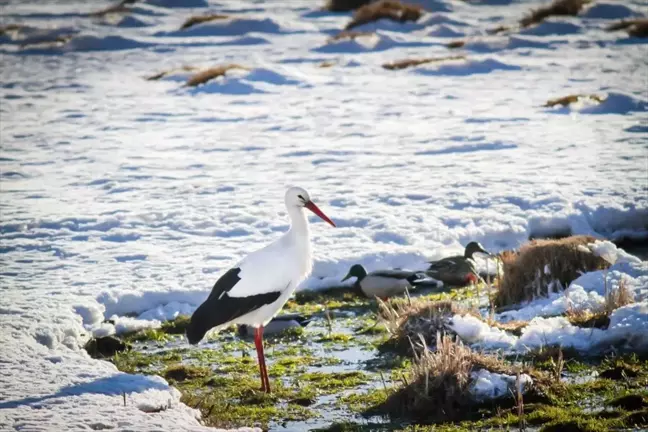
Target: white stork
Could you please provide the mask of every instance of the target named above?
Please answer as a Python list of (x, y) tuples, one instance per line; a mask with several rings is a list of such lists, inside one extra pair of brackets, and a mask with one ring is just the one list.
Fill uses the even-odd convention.
[(311, 200), (307, 191), (299, 187), (291, 187), (285, 193), (285, 203), (291, 222), (290, 229), (278, 239), (265, 247), (250, 254), (220, 277), (215, 284), (209, 296), (192, 315), (186, 334), (190, 344), (197, 344), (210, 329), (220, 330), (234, 324), (243, 324), (255, 328), (255, 342), (258, 358), (263, 391), (270, 393), (270, 388), (263, 349), (263, 328), (280, 310), (300, 283), (312, 270), (312, 258), (308, 222), (304, 209), (305, 207), (333, 226), (335, 225)]

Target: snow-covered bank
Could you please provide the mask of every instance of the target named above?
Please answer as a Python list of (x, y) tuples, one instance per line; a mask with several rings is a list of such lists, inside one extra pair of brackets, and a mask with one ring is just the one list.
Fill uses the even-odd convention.
[[(313, 223), (315, 267), (302, 289), (314, 289), (338, 283), (352, 263), (363, 263), (369, 270), (388, 267), (423, 269), (426, 260), (456, 253), (471, 239), (494, 251), (515, 247), (530, 236), (567, 232), (608, 237), (647, 237), (644, 43), (603, 30), (612, 18), (642, 15), (641, 1), (625, 2), (623, 8), (593, 9), (567, 26), (548, 23), (522, 36), (481, 38), (494, 20), (515, 21), (531, 4), (489, 6), (439, 0), (429, 3), (435, 9), (414, 25), (378, 22), (369, 43), (325, 43), (349, 22), (350, 15), (313, 12), (319, 5), (310, 0), (282, 0), (255, 4), (252, 10), (233, 0), (210, 3), (210, 9), (241, 18), (183, 33), (176, 31), (190, 14), (207, 12), (208, 1), (152, 0), (136, 4), (129, 20), (105, 21), (87, 16), (110, 3), (60, 2), (49, 4), (11, 1), (1, 9), (1, 24), (24, 24), (27, 28), (1, 35), (0, 257), (2, 279), (0, 301), (0, 425), (9, 429), (34, 429), (39, 422), (54, 430), (103, 422), (118, 429), (200, 429), (194, 412), (179, 404), (177, 394), (159, 379), (123, 376), (109, 364), (90, 359), (79, 347), (94, 332), (103, 335), (151, 325), (192, 310), (206, 295), (222, 271), (287, 228), (281, 200), (286, 184), (305, 185), (339, 227), (332, 231)], [(184, 65), (204, 67), (231, 62), (250, 68), (243, 78), (221, 79), (192, 90), (173, 80), (147, 81), (142, 77)], [(407, 57), (445, 56), (448, 36), (471, 37), (464, 49), (466, 64), (387, 71), (380, 65)], [(609, 95), (607, 102), (585, 109), (543, 109), (546, 99), (575, 93)], [(598, 303), (601, 293), (584, 279), (569, 292), (571, 301)], [(565, 302), (557, 297), (529, 305), (526, 316), (553, 315)], [(635, 294), (643, 296), (644, 264), (628, 263), (613, 270), (636, 279)], [(632, 317), (642, 317), (642, 308), (629, 308), (614, 319), (620, 333)], [(561, 326), (557, 318), (537, 319), (537, 330)], [(157, 414), (140, 410), (146, 402), (170, 406)], [(519, 342), (492, 334), (493, 343), (514, 345)], [(477, 332), (475, 343), (489, 342)], [(119, 392), (127, 392), (126, 408)]]

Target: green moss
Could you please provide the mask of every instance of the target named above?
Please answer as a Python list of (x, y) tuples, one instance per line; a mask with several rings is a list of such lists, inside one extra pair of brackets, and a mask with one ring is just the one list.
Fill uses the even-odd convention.
[(394, 391), (391, 389), (387, 389), (381, 388), (379, 389), (374, 389), (363, 393), (355, 392), (351, 393), (340, 398), (337, 403), (338, 406), (345, 408), (353, 412), (362, 413), (366, 412), (373, 407), (383, 404), (387, 399), (387, 397)]
[(181, 364), (176, 364), (167, 367), (162, 374), (167, 380), (178, 382), (189, 380), (193, 380), (197, 378), (202, 378), (211, 375), (211, 369), (204, 367)]
[(354, 388), (368, 382), (369, 378), (366, 373), (359, 371), (352, 371), (350, 372), (334, 372), (330, 373), (320, 372), (312, 372), (301, 374), (298, 378), (299, 382), (309, 383), (316, 387), (320, 391), (324, 393), (334, 393), (340, 390)]
[(123, 336), (123, 340), (126, 342), (141, 342), (152, 341), (161, 343), (165, 342), (169, 340), (169, 335), (160, 329), (150, 328), (136, 332), (128, 334)]
[(202, 378), (181, 383), (177, 386), (183, 392), (182, 401), (186, 404), (202, 411), (204, 423), (211, 426), (226, 427), (258, 426), (266, 429), (271, 422), (298, 421), (314, 417), (318, 414), (298, 403), (313, 397), (315, 392), (313, 388), (288, 387), (279, 382), (271, 382), (272, 390), (270, 394), (259, 391), (260, 382), (248, 376), (234, 375), (236, 376), (217, 376), (206, 379)]
[(168, 334), (184, 334), (189, 324), (191, 317), (186, 315), (179, 315), (173, 320), (168, 321), (164, 322), (161, 326), (161, 331), (162, 331)]
[(648, 390), (641, 394), (628, 394), (610, 399), (604, 405), (616, 408), (621, 408), (626, 410), (631, 411), (639, 410), (644, 408), (648, 408)]

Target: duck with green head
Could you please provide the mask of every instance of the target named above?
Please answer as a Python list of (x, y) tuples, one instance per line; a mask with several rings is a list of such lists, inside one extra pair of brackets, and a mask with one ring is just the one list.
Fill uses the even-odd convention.
[(364, 267), (359, 264), (355, 264), (350, 269), (348, 273), (342, 281), (355, 277), (356, 281), (353, 287), (357, 293), (367, 297), (378, 297), (382, 299), (403, 294), (406, 290), (410, 289), (419, 281), (426, 280), (424, 274), (411, 271), (401, 270), (381, 270), (368, 273)]
[(466, 247), (463, 255), (447, 257), (437, 261), (432, 262), (425, 274), (433, 278), (441, 281), (445, 284), (457, 286), (462, 286), (467, 285), (478, 280), (475, 264), (473, 258), (476, 254), (480, 255), (493, 256), (486, 251), (480, 243), (474, 241), (469, 243)]

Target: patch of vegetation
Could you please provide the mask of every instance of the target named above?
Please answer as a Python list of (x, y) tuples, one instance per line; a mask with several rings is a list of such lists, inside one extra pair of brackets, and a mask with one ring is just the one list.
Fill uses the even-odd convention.
[(112, 357), (111, 362), (114, 363), (118, 370), (129, 373), (140, 373), (151, 374), (171, 363), (176, 363), (182, 360), (182, 351), (175, 350), (158, 352), (153, 354), (148, 354), (133, 350), (129, 350), (123, 352), (117, 353)]
[(354, 10), (359, 8), (370, 3), (375, 0), (328, 0), (326, 5), (326, 9), (333, 12), (346, 12)]
[(167, 76), (168, 76), (180, 73), (193, 72), (200, 70), (196, 67), (190, 66), (181, 66), (183, 67), (163, 71), (147, 77), (144, 79), (151, 81), (155, 80), (159, 80)]
[(390, 337), (378, 350), (385, 351), (391, 351), (410, 356), (415, 354), (415, 346), (421, 342), (419, 338), (423, 336), (426, 346), (435, 346), (437, 335), (454, 334), (448, 327), (450, 318), (457, 313), (466, 313), (465, 309), (456, 303), (449, 301), (429, 301), (424, 298), (416, 298), (411, 301), (402, 301), (380, 302), (379, 316), (383, 321)]
[(466, 42), (465, 40), (454, 40), (456, 41), (452, 41), (446, 44), (446, 47), (450, 49), (456, 49), (461, 48), (465, 46)]
[(95, 12), (90, 13), (89, 16), (94, 17), (104, 17), (108, 15), (115, 14), (126, 14), (131, 12), (132, 10), (128, 5), (134, 2), (132, 0), (124, 0), (117, 3)]
[(329, 373), (321, 372), (311, 372), (302, 374), (298, 378), (298, 382), (308, 383), (314, 386), (320, 393), (334, 393), (341, 390), (354, 388), (360, 385), (365, 384), (369, 381), (369, 376), (365, 373), (361, 371), (352, 371), (348, 372), (333, 372)]
[(189, 324), (191, 317), (186, 315), (178, 315), (174, 320), (170, 320), (162, 323), (161, 328), (162, 331), (168, 334), (184, 334)]
[(383, 19), (387, 19), (397, 22), (404, 23), (409, 21), (416, 22), (423, 15), (423, 10), (420, 6), (402, 3), (397, 0), (380, 0), (361, 7), (355, 11), (352, 21), (346, 26), (345, 30), (349, 30), (356, 27)]
[(573, 94), (567, 96), (551, 99), (550, 99), (542, 106), (547, 107), (553, 107), (558, 106), (566, 107), (572, 104), (582, 101), (590, 101), (598, 104), (604, 101), (604, 97), (596, 95)]
[(228, 64), (214, 67), (200, 71), (190, 77), (187, 81), (185, 85), (189, 87), (194, 87), (208, 82), (209, 81), (225, 75), (231, 70), (237, 69), (248, 70), (248, 68), (242, 66), (237, 64)]
[(576, 16), (585, 5), (589, 3), (592, 0), (554, 0), (554, 2), (547, 6), (533, 10), (527, 16), (520, 20), (520, 25), (523, 27), (527, 27), (539, 23), (552, 16)]
[(424, 64), (435, 63), (439, 63), (449, 61), (466, 60), (466, 56), (448, 56), (444, 57), (435, 57), (427, 58), (409, 59), (405, 59), (389, 63), (383, 64), (382, 67), (389, 70), (399, 70), (411, 67), (419, 66)]
[(137, 342), (146, 342), (151, 341), (161, 343), (167, 342), (169, 339), (169, 335), (160, 329), (148, 328), (147, 329), (141, 330), (137, 332), (127, 334), (122, 337), (123, 340), (128, 343)]
[(630, 394), (618, 397), (617, 397), (608, 401), (605, 405), (616, 408), (620, 408), (629, 411), (634, 411), (639, 410), (644, 408), (648, 408), (648, 398), (647, 394)]
[(584, 272), (609, 268), (610, 264), (602, 258), (581, 248), (595, 241), (595, 237), (587, 236), (573, 236), (557, 240), (533, 240), (522, 246), (518, 252), (505, 253), (500, 256), (503, 266), (503, 274), (495, 300), (497, 306), (517, 304), (541, 295), (547, 295), (549, 291), (549, 286), (566, 287)]
[(361, 413), (366, 412), (373, 407), (384, 404), (393, 391), (393, 389), (387, 388), (380, 388), (361, 393), (355, 392), (343, 396), (338, 400), (337, 405), (345, 408), (357, 413)]
[(117, 353), (125, 351), (132, 348), (130, 345), (113, 336), (106, 336), (108, 337), (94, 338), (89, 340), (84, 346), (84, 348), (92, 358), (100, 359), (112, 357)]
[(341, 31), (327, 41), (330, 43), (345, 40), (354, 40), (359, 37), (366, 37), (371, 36), (375, 34), (374, 32), (350, 31)]
[(185, 30), (196, 25), (201, 24), (207, 22), (230, 19), (230, 17), (226, 15), (214, 14), (204, 15), (192, 16), (185, 20), (183, 24), (181, 25), (180, 30)]
[(205, 377), (211, 375), (211, 370), (205, 367), (182, 364), (174, 364), (165, 369), (162, 374), (164, 378), (171, 381), (180, 382), (192, 379)]
[[(459, 342), (454, 342), (450, 336), (444, 335), (437, 339), (435, 352), (425, 350), (415, 357), (409, 375), (403, 377), (403, 385), (389, 394), (382, 403), (367, 410), (365, 414), (386, 414), (393, 418), (407, 418), (419, 423), (434, 423), (469, 418), (475, 411), (479, 404), (470, 394), (471, 372), (481, 369), (486, 369), (492, 372), (514, 374), (513, 368), (496, 357), (475, 353), (468, 347)], [(539, 374), (535, 373), (534, 380), (538, 382)]]
[(639, 37), (643, 38), (648, 37), (648, 19), (644, 18), (639, 19), (629, 20), (624, 20), (613, 24), (607, 28), (607, 31), (611, 31), (626, 30), (629, 36), (634, 37)]

